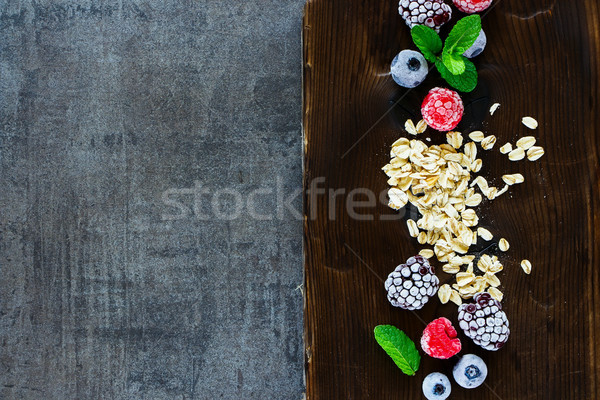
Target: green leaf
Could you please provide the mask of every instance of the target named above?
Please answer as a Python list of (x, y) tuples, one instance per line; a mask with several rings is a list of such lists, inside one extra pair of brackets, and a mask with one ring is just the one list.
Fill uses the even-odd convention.
[(443, 79), (445, 79), (451, 86), (460, 91), (465, 92), (472, 92), (477, 85), (478, 75), (475, 66), (469, 59), (465, 59), (465, 71), (459, 75), (453, 75), (446, 67), (442, 61), (438, 60), (435, 64)]
[(463, 56), (444, 52), (442, 54), (442, 62), (450, 72), (454, 75), (459, 75), (465, 72), (466, 67), (464, 59), (467, 59)]
[(436, 57), (442, 49), (442, 41), (436, 32), (432, 29), (423, 25), (417, 25), (411, 29), (411, 34), (413, 41), (422, 53), (426, 60), (435, 64)]
[(414, 343), (404, 332), (393, 326), (389, 325), (380, 325), (374, 328), (375, 338), (379, 344), (386, 352), (400, 369), (407, 375), (414, 376), (419, 367), (421, 357)]
[(445, 42), (444, 47), (444, 52), (451, 54), (461, 55), (474, 44), (481, 30), (481, 19), (479, 15), (476, 14), (460, 19), (452, 29)]

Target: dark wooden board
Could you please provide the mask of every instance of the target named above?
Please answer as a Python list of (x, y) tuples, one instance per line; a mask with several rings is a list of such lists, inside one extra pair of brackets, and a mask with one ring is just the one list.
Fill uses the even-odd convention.
[[(458, 129), (466, 133), (478, 127), (499, 137), (499, 145), (530, 133), (519, 121), (528, 114), (538, 119), (541, 127), (533, 133), (547, 151), (541, 161), (512, 163), (496, 150), (486, 153), (483, 174), (497, 182), (505, 171), (522, 172), (527, 181), (506, 195), (480, 208), (481, 223), (511, 242), (510, 252), (502, 257), (506, 270), (500, 275), (512, 334), (506, 348), (494, 353), (482, 351), (461, 334), (465, 352), (474, 352), (484, 357), (491, 371), (485, 386), (468, 392), (453, 384), (453, 399), (597, 399), (600, 356), (600, 301), (599, 280), (600, 244), (598, 96), (600, 29), (600, 9), (596, 0), (501, 0), (482, 21), (488, 37), (488, 48), (476, 61), (481, 81), (475, 92), (464, 96), (467, 114)], [(433, 72), (424, 84), (410, 92), (395, 85), (387, 73), (394, 54), (410, 45), (409, 30), (398, 15), (396, 0), (311, 0), (306, 5), (304, 21), (305, 249), (305, 324), (307, 399), (420, 399), (422, 378), (434, 370), (449, 374), (453, 363), (424, 357), (416, 378), (403, 375), (373, 340), (372, 329), (379, 324), (395, 324), (417, 341), (426, 321), (444, 315), (456, 322), (456, 306), (441, 306), (437, 298), (416, 314), (391, 307), (386, 299), (382, 280), (394, 267), (421, 248), (409, 237), (404, 220), (382, 220), (395, 213), (382, 204), (369, 212), (366, 208), (358, 212), (373, 215), (373, 220), (356, 220), (343, 209), (348, 192), (355, 188), (367, 188), (378, 194), (388, 187), (381, 167), (388, 162), (390, 143), (404, 134), (402, 127), (407, 118), (419, 119), (419, 103), (430, 88), (441, 83)], [(518, 261), (528, 257), (534, 266), (531, 276), (523, 275)], [(486, 109), (494, 102), (502, 103), (499, 111), (491, 118)], [(310, 195), (311, 185), (327, 190), (327, 194)], [(329, 189), (346, 189), (346, 195), (329, 196)], [(450, 278), (439, 272), (442, 282)]]

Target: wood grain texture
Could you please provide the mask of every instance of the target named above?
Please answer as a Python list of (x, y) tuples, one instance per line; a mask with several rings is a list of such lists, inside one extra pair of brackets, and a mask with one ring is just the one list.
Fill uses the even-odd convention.
[[(522, 116), (532, 115), (541, 122), (535, 134), (547, 153), (540, 161), (512, 163), (495, 149), (485, 154), (483, 175), (499, 183), (502, 173), (521, 172), (527, 181), (499, 199), (480, 207), (481, 224), (512, 243), (510, 252), (501, 256), (506, 267), (501, 277), (512, 334), (506, 347), (495, 354), (483, 351), (462, 335), (464, 351), (482, 355), (491, 370), (486, 386), (469, 392), (453, 385), (453, 399), (596, 399), (600, 369), (600, 294), (599, 290), (600, 232), (598, 104), (599, 88), (600, 7), (595, 0), (574, 1), (564, 0), (500, 0), (483, 21), (489, 45), (476, 62), (480, 75), (479, 87), (465, 97), (466, 115), (458, 130), (468, 132), (477, 128), (498, 136), (498, 146), (530, 133), (519, 123)], [(393, 308), (386, 300), (382, 280), (393, 268), (421, 248), (408, 234), (404, 219), (384, 220), (395, 213), (379, 202), (375, 209), (358, 211), (373, 216), (372, 220), (353, 219), (343, 207), (351, 189), (366, 188), (378, 194), (386, 189), (386, 178), (380, 169), (388, 160), (390, 143), (404, 134), (402, 127), (407, 118), (419, 119), (419, 104), (429, 88), (442, 84), (435, 72), (417, 90), (409, 91), (396, 86), (388, 74), (389, 64), (396, 53), (410, 46), (409, 32), (397, 12), (396, 0), (308, 1), (304, 21), (305, 249), (305, 328), (307, 399), (421, 399), (421, 380), (433, 370), (450, 374), (453, 363), (424, 358), (416, 378), (403, 375), (373, 340), (372, 329), (379, 324), (395, 324), (417, 341), (426, 321), (445, 315), (456, 322), (456, 306), (441, 306), (436, 298), (416, 314)], [(523, 275), (518, 261), (528, 257), (535, 268), (530, 276)], [(486, 112), (493, 101), (503, 104), (493, 118)], [(345, 189), (345, 195), (331, 196), (330, 190)], [(430, 132), (433, 143), (442, 137)], [(325, 194), (316, 193), (316, 187), (325, 189)], [(440, 272), (442, 282), (451, 278)]]

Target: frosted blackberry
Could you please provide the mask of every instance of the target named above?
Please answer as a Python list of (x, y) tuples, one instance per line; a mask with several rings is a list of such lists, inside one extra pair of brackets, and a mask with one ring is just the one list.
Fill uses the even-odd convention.
[(417, 25), (424, 25), (434, 29), (439, 32), (440, 27), (445, 23), (449, 21), (451, 17), (452, 11), (451, 7), (441, 0), (400, 0), (398, 9), (400, 14), (411, 29)]
[(510, 333), (509, 322), (501, 305), (498, 301), (492, 298), (490, 294), (485, 292), (474, 295), (474, 299), (475, 303), (462, 304), (459, 308), (458, 320), (460, 328), (464, 331), (465, 335), (473, 340), (478, 345), (487, 350), (495, 351), (503, 347), (507, 341)]
[(439, 279), (436, 277), (434, 269), (424, 257), (417, 255), (408, 259), (405, 264), (400, 265), (390, 274), (385, 282), (385, 288), (388, 293), (388, 299), (393, 306), (409, 310), (414, 310), (421, 309), (437, 291), (439, 286)]
[(411, 50), (403, 50), (392, 61), (390, 70), (392, 77), (397, 84), (403, 87), (410, 88), (414, 88), (423, 82), (427, 76), (428, 72), (428, 65), (424, 57), (419, 52)]

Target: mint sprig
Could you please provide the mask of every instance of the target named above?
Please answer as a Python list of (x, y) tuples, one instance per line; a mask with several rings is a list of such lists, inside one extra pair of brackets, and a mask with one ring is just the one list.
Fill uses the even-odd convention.
[(472, 15), (461, 19), (454, 26), (443, 44), (437, 33), (431, 28), (421, 25), (415, 26), (411, 31), (412, 40), (428, 61), (435, 64), (443, 79), (447, 81), (449, 85), (462, 92), (471, 92), (476, 86), (478, 81), (476, 68), (472, 62), (462, 54), (474, 44), (481, 30), (481, 19), (479, 15)]
[(459, 75), (452, 74), (441, 60), (436, 61), (435, 65), (443, 79), (447, 81), (449, 85), (462, 92), (468, 93), (474, 90), (477, 85), (478, 77), (475, 65), (469, 60), (465, 58), (465, 71)]
[(466, 67), (465, 60), (464, 62), (465, 57), (464, 56), (451, 53), (443, 52), (442, 55), (442, 62), (446, 67), (451, 74), (456, 75), (460, 75), (465, 72)]
[(441, 51), (443, 46), (440, 38), (434, 30), (424, 25), (417, 25), (411, 29), (411, 34), (413, 41), (422, 53), (427, 61), (434, 63), (437, 57), (436, 55)]
[(410, 376), (414, 376), (419, 367), (421, 358), (414, 343), (404, 332), (393, 326), (389, 325), (380, 325), (375, 327), (374, 332), (375, 338), (378, 343), (392, 359), (402, 372)]
[(470, 16), (465, 17), (458, 21), (449, 34), (444, 44), (444, 52), (459, 54), (461, 55), (474, 44), (481, 30), (481, 19), (479, 15), (475, 14)]

